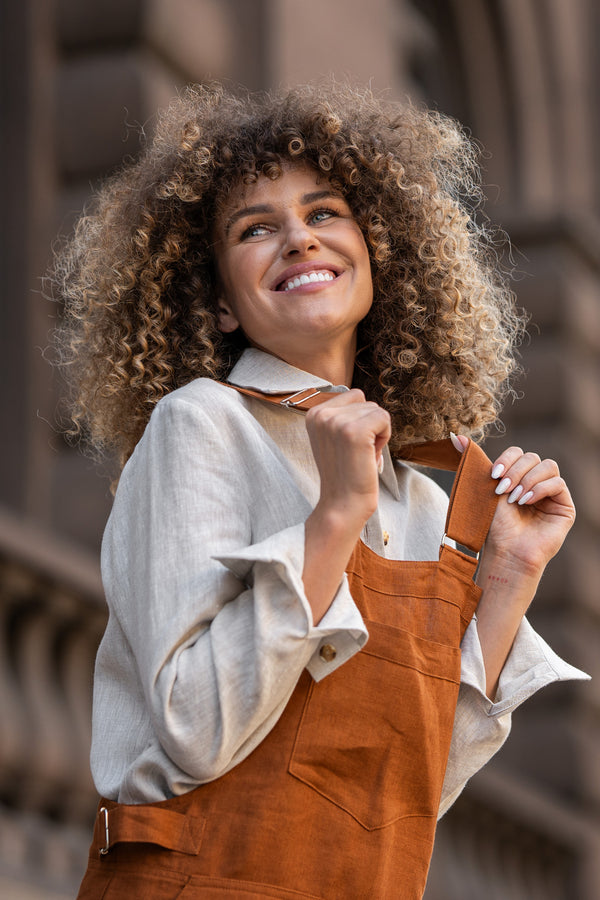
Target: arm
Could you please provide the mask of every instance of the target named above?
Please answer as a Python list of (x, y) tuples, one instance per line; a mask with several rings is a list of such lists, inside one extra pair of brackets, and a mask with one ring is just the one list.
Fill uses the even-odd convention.
[[(311, 508), (294, 486), (284, 462), (252, 425), (241, 427), (239, 408), (224, 411), (220, 395), (213, 410), (172, 398), (157, 407), (147, 431), (123, 474), (103, 546), (103, 575), (113, 621), (118, 622), (132, 657), (123, 660), (106, 648), (103, 679), (122, 683), (119, 667), (126, 665), (133, 691), (143, 694), (153, 733), (172, 762), (198, 782), (212, 779), (245, 757), (275, 723), (304, 668), (310, 663), (325, 635), (341, 633), (338, 656), (330, 671), (359, 649), (367, 633), (345, 584), (340, 586), (324, 626), (315, 628), (303, 587), (304, 521)], [(133, 728), (129, 742), (137, 740)]]
[(477, 576), (482, 593), (477, 612), (477, 627), (485, 665), (487, 695), (491, 698), (495, 697), (499, 678), (525, 614), (535, 594), (546, 565), (558, 551), (575, 519), (575, 510), (570, 494), (555, 462), (551, 460), (541, 460), (537, 454), (523, 452), (520, 448), (511, 447), (495, 460), (490, 476), (498, 479), (497, 493), (501, 496), (486, 542), (482, 561)]
[(315, 508), (306, 521), (303, 579), (307, 597), (313, 613), (313, 620), (318, 623), (329, 607), (342, 580), (349, 558), (365, 524), (377, 508), (379, 492), (378, 464), (383, 448), (391, 436), (390, 414), (374, 403), (365, 401), (362, 391), (354, 389), (341, 394), (314, 408), (307, 414), (306, 425), (321, 481), (320, 498)]

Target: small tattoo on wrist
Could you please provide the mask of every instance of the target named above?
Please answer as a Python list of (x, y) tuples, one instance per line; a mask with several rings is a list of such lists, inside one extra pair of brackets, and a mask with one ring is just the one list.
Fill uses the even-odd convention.
[(508, 580), (507, 578), (491, 574), (489, 575), (488, 576), (488, 580), (496, 583), (503, 584), (508, 584)]

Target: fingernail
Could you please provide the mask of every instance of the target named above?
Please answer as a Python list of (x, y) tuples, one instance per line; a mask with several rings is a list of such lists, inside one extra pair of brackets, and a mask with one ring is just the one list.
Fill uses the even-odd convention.
[(491, 477), (494, 479), (500, 478), (505, 469), (505, 468), (503, 464), (498, 464), (493, 468)]
[(518, 505), (522, 505), (524, 504), (533, 497), (533, 491), (529, 491), (521, 497), (518, 501)]
[(452, 432), (450, 432), (450, 439), (452, 443), (456, 450), (460, 453), (464, 453), (464, 448), (462, 444), (458, 439), (456, 435)]
[(499, 495), (503, 494), (510, 486), (511, 482), (509, 478), (504, 478), (498, 485), (495, 490), (495, 494)]
[(522, 485), (518, 485), (512, 492), (508, 498), (508, 503), (513, 503), (518, 500), (522, 493), (523, 493), (523, 489)]
[(377, 469), (379, 474), (383, 474), (384, 465), (384, 461), (383, 456), (381, 453), (377, 461)]

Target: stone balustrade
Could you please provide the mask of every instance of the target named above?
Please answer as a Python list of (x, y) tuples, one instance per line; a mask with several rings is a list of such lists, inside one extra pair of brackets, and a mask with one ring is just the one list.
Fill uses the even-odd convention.
[(36, 881), (71, 894), (83, 870), (97, 798), (89, 770), (93, 660), (106, 620), (97, 561), (6, 514), (0, 513), (0, 894), (5, 879)]

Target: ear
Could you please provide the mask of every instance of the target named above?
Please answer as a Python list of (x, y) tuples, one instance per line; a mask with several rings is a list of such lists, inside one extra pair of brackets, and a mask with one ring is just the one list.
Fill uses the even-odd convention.
[(225, 301), (219, 298), (217, 309), (217, 318), (219, 330), (224, 333), (229, 333), (233, 332), (239, 327), (239, 323), (233, 312), (232, 307)]

